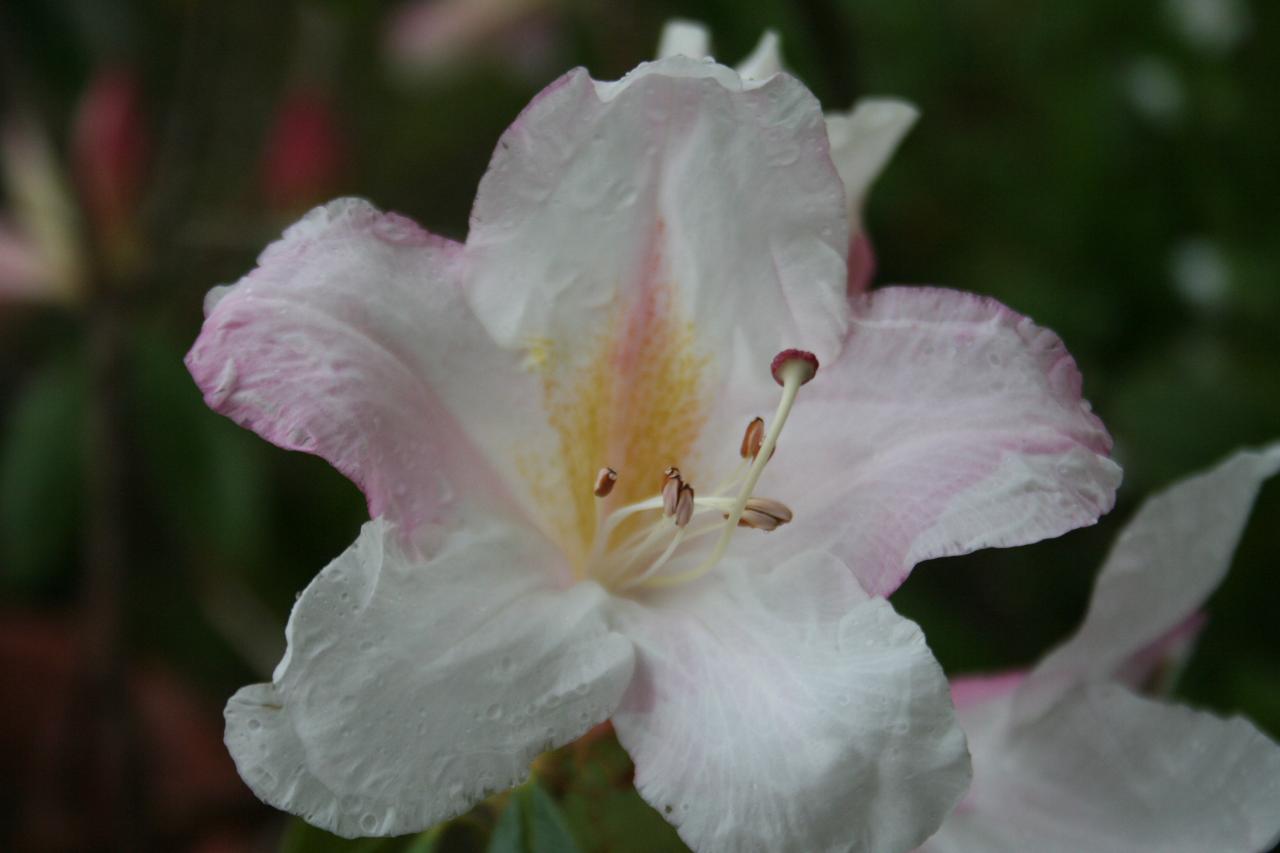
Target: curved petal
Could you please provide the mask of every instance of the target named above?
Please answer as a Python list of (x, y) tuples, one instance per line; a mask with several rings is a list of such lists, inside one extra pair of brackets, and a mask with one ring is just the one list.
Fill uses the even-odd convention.
[(774, 30), (766, 30), (751, 54), (736, 66), (737, 73), (745, 80), (762, 80), (783, 71), (779, 37)]
[(690, 332), (704, 358), (746, 344), (762, 364), (785, 347), (802, 346), (827, 359), (838, 351), (849, 316), (844, 300), (846, 236), (843, 190), (830, 158), (823, 119), (816, 100), (798, 81), (782, 73), (755, 85), (716, 63), (676, 56), (640, 66), (617, 83), (595, 83), (582, 68), (569, 73), (539, 94), (502, 137), (477, 194), (467, 246), (472, 272), (470, 295), (479, 317), (502, 344), (529, 347), (550, 344), (564, 349), (560, 357), (597, 359), (599, 338), (634, 337), (637, 324), (656, 313)]
[(1024, 681), (1027, 674), (1025, 670), (1011, 670), (990, 674), (953, 677), (950, 681), (951, 696), (958, 712), (962, 714), (966, 709), (984, 705), (992, 701), (1009, 695)]
[(636, 676), (613, 720), (620, 740), (635, 761), (637, 791), (675, 825), (684, 841), (697, 851), (848, 850), (903, 850), (924, 840), (964, 792), (969, 774), (964, 739), (955, 721), (944, 678), (916, 626), (896, 615), (886, 601), (868, 599), (839, 562), (820, 552), (808, 552), (770, 570), (728, 561), (696, 584), (617, 605), (617, 626), (637, 644)]
[(600, 614), (605, 593), (592, 583), (559, 590), (549, 587), (536, 563), (554, 558), (533, 532), (493, 522), (440, 535), (429, 558), (407, 558), (387, 523), (377, 520), (366, 524), (356, 544), (324, 570), (302, 595), (288, 623), (289, 647), (271, 682), (239, 691), (226, 708), (226, 741), (242, 776), (262, 799), (341, 836), (388, 835), (417, 831), (462, 811), (490, 792), (519, 783), (537, 753), (569, 742), (610, 715), (631, 677), (634, 650), (625, 638), (608, 630)]
[(674, 56), (683, 56), (695, 59), (701, 59), (709, 56), (710, 34), (705, 26), (697, 22), (681, 19), (673, 19), (665, 22), (660, 38), (656, 58), (662, 59)]
[(765, 548), (828, 547), (843, 559), (871, 594), (892, 593), (919, 561), (990, 547), (1006, 547), (1038, 541), (1093, 522), (1111, 508), (1121, 472), (1108, 457), (1111, 439), (1081, 396), (1081, 375), (1058, 337), (990, 299), (947, 290), (897, 287), (873, 291), (855, 300), (853, 328), (838, 362), (825, 366), (801, 392), (774, 459), (762, 478), (760, 492), (783, 501), (795, 511), (795, 521), (766, 541)]
[(877, 267), (877, 262), (874, 248), (865, 230), (858, 230), (851, 236), (848, 264), (848, 291), (851, 297), (867, 291), (872, 281)]
[(1145, 650), (1186, 626), (1226, 574), (1261, 484), (1280, 469), (1280, 443), (1263, 450), (1238, 452), (1209, 471), (1182, 481), (1146, 501), (1121, 533), (1099, 573), (1084, 623), (1070, 639), (1044, 658), (1034, 670), (1019, 697), (1019, 714), (1033, 715), (1053, 701), (1055, 695), (1078, 681), (1109, 679)]
[(905, 101), (891, 98), (866, 98), (858, 101), (850, 112), (830, 112), (826, 117), (832, 157), (845, 188), (851, 235), (861, 231), (861, 210), (866, 194), (902, 140), (918, 118), (919, 112), (915, 106)]
[[(257, 268), (232, 287), (214, 289), (207, 300), (205, 324), (186, 361), (209, 406), (280, 446), (320, 454), (357, 483), (366, 494), (372, 516), (385, 515), (410, 530), (423, 521), (442, 518), (460, 491), (506, 494), (476, 444), (501, 444), (521, 426), (510, 416), (537, 387), (522, 384), (512, 355), (500, 352), (470, 313), (460, 290), (461, 247), (427, 233), (404, 218), (380, 212), (362, 200), (343, 199), (314, 210), (262, 254)], [(526, 404), (540, 413), (541, 401), (534, 395)]]
[[(931, 853), (1014, 853), (1032, 849), (1049, 853), (1088, 851), (1172, 852), (1209, 850), (1244, 853), (1269, 849), (1280, 833), (1280, 747), (1244, 719), (1227, 718), (1140, 698), (1119, 685), (1099, 684), (1075, 689), (1039, 720), (1010, 732), (998, 726), (966, 726), (974, 759), (974, 783), (967, 800), (922, 849)], [(992, 720), (1008, 710), (1001, 700), (988, 708)]]

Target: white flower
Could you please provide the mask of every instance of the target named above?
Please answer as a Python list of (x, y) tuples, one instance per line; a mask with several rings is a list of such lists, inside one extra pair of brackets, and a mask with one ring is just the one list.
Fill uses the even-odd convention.
[(263, 799), (342, 835), (407, 833), (461, 812), (485, 794), (521, 781), (535, 755), (609, 718), (636, 765), (636, 787), (697, 851), (901, 850), (925, 840), (966, 789), (969, 765), (944, 678), (917, 629), (882, 600), (919, 561), (987, 546), (1026, 543), (1090, 523), (1110, 507), (1118, 475), (1105, 430), (1080, 397), (1080, 376), (1057, 337), (992, 301), (944, 290), (892, 288), (850, 299), (846, 293), (847, 201), (816, 100), (785, 73), (751, 81), (714, 62), (670, 56), (608, 84), (575, 70), (548, 86), (502, 136), (477, 195), (466, 245), (447, 241), (359, 201), (337, 201), (295, 224), (239, 284), (211, 292), (205, 325), (187, 361), (209, 404), (280, 445), (322, 455), (364, 488), (374, 522), (301, 596), (288, 625), (289, 650), (270, 683), (244, 688), (227, 707), (227, 742), (243, 776)]

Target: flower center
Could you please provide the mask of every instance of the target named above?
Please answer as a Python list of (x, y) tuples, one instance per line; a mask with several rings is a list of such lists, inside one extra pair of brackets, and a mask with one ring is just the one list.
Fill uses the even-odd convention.
[[(625, 474), (606, 467), (599, 471), (592, 486), (598, 515), (594, 537), (586, 563), (586, 574), (611, 590), (621, 592), (639, 587), (663, 587), (691, 582), (711, 571), (724, 556), (737, 526), (771, 531), (793, 519), (790, 509), (777, 500), (753, 494), (770, 459), (801, 386), (814, 377), (818, 366), (816, 356), (802, 350), (785, 350), (772, 360), (772, 373), (783, 389), (773, 420), (766, 430), (764, 419), (756, 418), (749, 423), (740, 442), (741, 461), (733, 473), (701, 497), (673, 466), (662, 472), (659, 489), (649, 497), (605, 512), (603, 500)], [(714, 546), (694, 567), (675, 572), (669, 571), (675, 557), (714, 536)]]

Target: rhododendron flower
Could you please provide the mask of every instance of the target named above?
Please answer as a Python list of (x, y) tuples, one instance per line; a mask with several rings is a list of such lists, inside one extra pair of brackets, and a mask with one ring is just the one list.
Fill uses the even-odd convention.
[(451, 243), (357, 200), (336, 201), (295, 224), (239, 284), (210, 293), (205, 324), (187, 362), (210, 405), (282, 446), (321, 454), (363, 487), (374, 521), (299, 597), (287, 629), (289, 647), (271, 682), (242, 689), (227, 706), (227, 743), (244, 778), (263, 799), (344, 836), (403, 833), (440, 821), (526, 776), (532, 757), (610, 719), (636, 766), (635, 786), (695, 850), (899, 850), (924, 841), (965, 791), (968, 761), (944, 679), (917, 629), (881, 599), (921, 560), (986, 546), (1023, 544), (1092, 522), (1111, 505), (1118, 475), (1105, 430), (1080, 398), (1080, 377), (1058, 338), (992, 301), (946, 290), (893, 288), (849, 300), (846, 290), (847, 206), (818, 103), (785, 73), (753, 82), (716, 63), (671, 56), (604, 84), (575, 69), (546, 88), (502, 137), (479, 188), (466, 244)]
[[(919, 115), (915, 106), (898, 98), (868, 97), (860, 99), (848, 112), (830, 111), (825, 114), (831, 156), (845, 188), (849, 227), (848, 278), (850, 293), (857, 293), (867, 289), (875, 270), (875, 255), (862, 220), (863, 205), (871, 186)], [(700, 58), (708, 57), (710, 38), (706, 27), (694, 22), (674, 19), (665, 26), (659, 44), (659, 57), (678, 55)], [(783, 70), (779, 39), (775, 32), (766, 31), (755, 50), (735, 68), (745, 80), (763, 80)]]
[(1198, 609), (1223, 579), (1261, 483), (1280, 469), (1280, 443), (1260, 452), (1243, 452), (1147, 501), (1121, 534), (1099, 574), (1086, 618), (1078, 631), (1029, 672), (958, 679), (953, 686), (958, 712), (969, 739), (975, 773), (969, 796), (923, 849), (931, 853), (1025, 851), (1258, 851), (1271, 849), (1280, 834), (1280, 747), (1243, 718), (1226, 718), (1138, 695), (1133, 689), (1147, 681), (1170, 649), (1184, 644), (1199, 622)]

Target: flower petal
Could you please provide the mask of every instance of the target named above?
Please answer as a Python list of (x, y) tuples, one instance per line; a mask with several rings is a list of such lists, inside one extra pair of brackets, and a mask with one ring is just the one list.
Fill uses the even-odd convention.
[(261, 799), (342, 836), (387, 835), (416, 831), (461, 812), (488, 793), (520, 782), (537, 753), (569, 742), (610, 715), (629, 681), (634, 663), (631, 643), (607, 629), (601, 616), (602, 590), (590, 582), (557, 591), (530, 567), (554, 556), (533, 532), (493, 522), (440, 535), (429, 558), (407, 558), (387, 522), (377, 520), (366, 524), (357, 543), (322, 572), (300, 597), (288, 624), (289, 647), (271, 683), (242, 689), (226, 706), (227, 744), (242, 775)]
[(990, 547), (1006, 547), (1038, 541), (1093, 522), (1111, 507), (1120, 470), (1107, 456), (1112, 441), (1081, 395), (1081, 375), (1058, 337), (990, 299), (948, 290), (892, 287), (875, 291), (855, 299), (853, 328), (838, 362), (825, 366), (802, 391), (759, 491), (792, 507), (796, 520), (761, 548), (828, 547), (850, 566), (864, 587), (875, 596), (891, 593), (920, 561)]
[(865, 98), (858, 101), (850, 112), (833, 112), (826, 115), (832, 157), (845, 188), (851, 235), (861, 230), (861, 210), (866, 194), (902, 140), (918, 118), (919, 112), (915, 106), (903, 100), (888, 98)]
[(1075, 634), (1040, 662), (1019, 695), (1018, 714), (1033, 716), (1054, 700), (1054, 696), (1078, 681), (1109, 679), (1147, 648), (1186, 626), (1226, 574), (1261, 484), (1280, 469), (1280, 443), (1263, 450), (1238, 452), (1209, 471), (1180, 482), (1146, 501), (1122, 532), (1099, 573), (1086, 618)]
[(916, 626), (896, 615), (886, 601), (868, 599), (842, 566), (828, 555), (809, 551), (771, 569), (727, 561), (700, 582), (617, 605), (618, 627), (637, 644), (636, 677), (613, 721), (620, 740), (635, 761), (637, 790), (676, 826), (683, 840), (699, 852), (780, 850), (903, 850), (921, 841), (937, 826), (968, 785), (968, 761), (942, 674)]
[(673, 19), (665, 22), (660, 38), (656, 58), (662, 59), (674, 56), (683, 56), (695, 59), (708, 57), (710, 40), (709, 32), (705, 26), (697, 22), (680, 19)]
[[(974, 758), (974, 783), (967, 800), (922, 849), (928, 853), (1020, 853), (1027, 850), (1068, 853), (1083, 851), (1217, 851), (1247, 853), (1270, 848), (1280, 832), (1280, 747), (1245, 720), (1214, 715), (1138, 697), (1118, 684), (1095, 684), (1075, 689), (1038, 720), (1009, 732), (999, 725), (975, 725), (970, 711), (965, 722)], [(1008, 710), (1007, 699), (987, 705), (985, 723), (997, 723)]]
[(745, 80), (762, 80), (783, 71), (779, 36), (774, 30), (766, 30), (751, 54), (736, 66), (736, 71)]
[(1027, 673), (1023, 670), (1013, 670), (989, 674), (964, 676), (952, 678), (950, 682), (951, 695), (958, 712), (963, 713), (966, 708), (983, 705), (1007, 695), (1017, 688), (1025, 679)]
[(502, 137), (476, 197), (467, 249), (473, 275), (471, 298), (479, 317), (502, 344), (529, 347), (546, 342), (594, 359), (596, 337), (629, 335), (630, 323), (659, 303), (690, 331), (707, 357), (746, 346), (759, 362), (787, 347), (802, 346), (827, 359), (838, 351), (849, 316), (844, 300), (847, 227), (842, 187), (830, 159), (823, 118), (815, 98), (796, 80), (780, 73), (759, 84), (745, 83), (735, 72), (715, 63), (677, 56), (642, 65), (617, 83), (596, 83), (581, 69), (569, 73), (540, 93)]
[[(427, 519), (439, 519), (462, 490), (504, 494), (504, 488), (475, 445), (498, 444), (520, 427), (510, 415), (535, 388), (519, 385), (513, 355), (501, 353), (471, 314), (460, 291), (460, 247), (421, 230), (403, 217), (381, 213), (364, 201), (346, 198), (315, 209), (263, 253), (257, 268), (235, 285), (210, 292), (205, 325), (186, 360), (209, 406), (283, 447), (320, 454), (364, 489), (372, 515), (386, 515), (408, 531)], [(542, 401), (535, 396), (527, 405), (540, 413)]]

